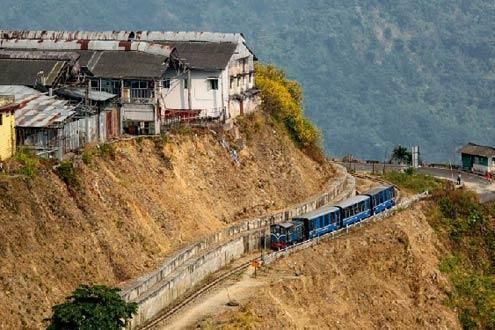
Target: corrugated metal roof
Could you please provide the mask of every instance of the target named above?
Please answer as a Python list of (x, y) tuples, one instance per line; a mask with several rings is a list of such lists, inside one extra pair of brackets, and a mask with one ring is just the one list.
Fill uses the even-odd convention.
[[(56, 91), (57, 95), (61, 95), (75, 99), (79, 99), (81, 100), (86, 98), (86, 92), (85, 88), (71, 87), (66, 88), (61, 88)], [(97, 101), (107, 101), (111, 99), (116, 97), (117, 95), (102, 91), (89, 90), (88, 97), (90, 100)]]
[(15, 120), (16, 126), (38, 128), (54, 126), (63, 122), (75, 114), (75, 106), (69, 105), (67, 101), (44, 95), (40, 95), (24, 103), (22, 103), (20, 108), (15, 113)]
[(155, 55), (166, 56), (168, 59), (174, 50), (174, 48), (169, 46), (151, 42), (131, 41), (119, 41), (97, 40), (42, 40), (20, 39), (0, 39), (0, 48), (9, 49), (51, 50), (74, 50), (127, 51), (137, 51)]
[(26, 86), (18, 85), (0, 85), (0, 95), (13, 95), (17, 103), (33, 97), (34, 96), (42, 94), (42, 93), (32, 88)]
[(133, 39), (144, 41), (196, 41), (219, 42), (244, 42), (244, 36), (240, 33), (203, 32), (192, 32), (180, 31), (176, 32), (164, 31), (104, 31), (100, 32), (82, 31), (40, 31), (18, 30), (0, 30), (0, 39), (22, 39), (45, 40), (114, 40), (125, 41)]
[(32, 86), (36, 85), (36, 82), (41, 83), (41, 76), (44, 76), (44, 85), (51, 86), (55, 83), (66, 63), (65, 61), (49, 60), (38, 60), (16, 59), (0, 59), (0, 85), (23, 85)]
[(20, 104), (19, 109), (15, 111), (15, 124), (19, 127), (25, 127), (38, 128), (54, 126), (63, 122), (75, 114), (75, 106), (69, 105), (68, 101), (59, 99), (53, 96), (50, 97), (35, 90), (24, 86), (0, 86), (0, 95), (14, 95), (16, 99), (16, 102)]
[(462, 147), (459, 151), (460, 153), (478, 156), (489, 157), (494, 157), (495, 155), (495, 148), (490, 146), (485, 146), (479, 145), (472, 143), (468, 143), (466, 146)]

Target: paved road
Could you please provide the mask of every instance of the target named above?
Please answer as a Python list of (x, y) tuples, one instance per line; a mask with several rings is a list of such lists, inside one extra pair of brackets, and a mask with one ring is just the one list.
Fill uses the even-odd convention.
[(464, 182), (476, 184), (482, 186), (488, 186), (489, 182), (483, 177), (477, 175), (464, 172), (460, 172), (456, 170), (445, 169), (441, 168), (432, 168), (427, 167), (423, 168), (419, 168), (417, 171), (420, 173), (433, 176), (442, 178), (449, 179), (457, 180), (458, 173), (461, 173), (461, 177)]
[[(462, 180), (468, 188), (475, 190), (479, 196), (480, 202), (484, 203), (492, 201), (495, 201), (495, 184), (488, 182), (484, 177), (473, 174), (462, 172), (461, 175)], [(417, 172), (424, 174), (447, 179), (456, 180), (459, 172), (457, 170), (453, 170), (438, 168), (420, 168)]]

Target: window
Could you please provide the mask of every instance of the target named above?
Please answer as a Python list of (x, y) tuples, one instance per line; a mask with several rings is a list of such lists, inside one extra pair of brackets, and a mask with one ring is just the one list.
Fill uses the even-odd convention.
[(209, 87), (212, 90), (218, 90), (219, 84), (218, 79), (208, 79)]
[(184, 89), (188, 89), (189, 85), (188, 83), (188, 79), (184, 79)]
[(234, 86), (234, 80), (236, 79), (231, 77), (230, 80), (230, 88), (231, 90)]
[(240, 81), (241, 79), (239, 76), (237, 79), (237, 87), (241, 86), (240, 85)]
[(99, 90), (99, 80), (91, 80), (90, 84), (91, 88), (91, 89), (95, 90)]
[(249, 83), (251, 84), (253, 79), (253, 75), (251, 72), (249, 75)]
[(163, 83), (163, 88), (168, 89), (170, 89), (171, 83), (170, 79), (165, 79), (164, 81), (163, 79), (162, 85)]
[(0, 126), (4, 125), (3, 124), (3, 114), (0, 113)]

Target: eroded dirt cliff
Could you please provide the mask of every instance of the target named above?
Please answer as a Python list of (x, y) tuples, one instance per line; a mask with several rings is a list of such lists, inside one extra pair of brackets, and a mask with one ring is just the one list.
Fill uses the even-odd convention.
[(40, 328), (43, 318), (50, 317), (52, 304), (59, 302), (81, 283), (96, 283), (116, 285), (151, 270), (170, 253), (237, 220), (259, 215), (303, 200), (321, 191), (334, 173), (330, 165), (316, 163), (297, 149), (282, 130), (266, 123), (262, 117), (258, 116), (242, 126), (238, 140), (231, 134), (224, 138), (239, 150), (240, 167), (234, 163), (228, 149), (221, 145), (222, 133), (208, 130), (186, 130), (163, 139), (142, 139), (119, 142), (101, 152), (86, 152), (84, 159), (76, 157), (74, 164), (80, 182), (79, 186), (69, 186), (62, 181), (50, 164), (41, 165), (33, 179), (0, 175), (0, 329)]

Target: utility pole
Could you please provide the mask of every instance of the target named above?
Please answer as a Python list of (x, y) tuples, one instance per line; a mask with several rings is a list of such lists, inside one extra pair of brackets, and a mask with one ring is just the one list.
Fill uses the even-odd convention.
[(187, 83), (188, 91), (188, 100), (189, 110), (192, 110), (192, 90), (191, 92), (192, 86), (191, 75), (191, 71), (192, 70), (188, 69)]

